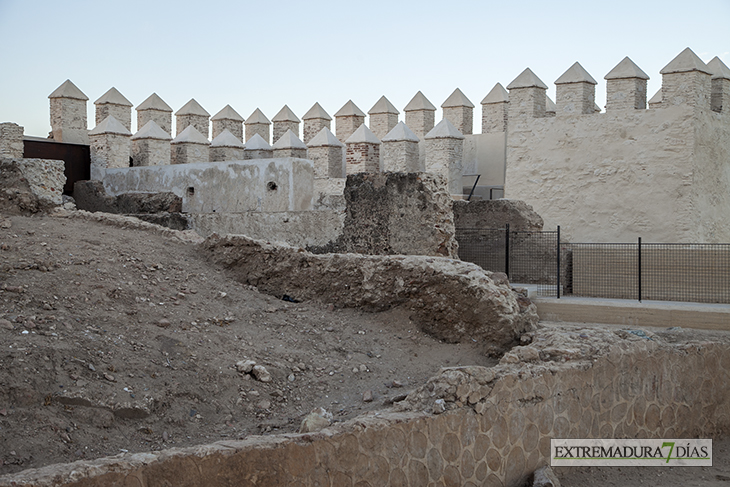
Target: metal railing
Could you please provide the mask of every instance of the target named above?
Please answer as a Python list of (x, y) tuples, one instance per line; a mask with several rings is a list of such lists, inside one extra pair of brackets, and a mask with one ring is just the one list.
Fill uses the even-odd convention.
[(559, 230), (543, 232), (510, 231), (508, 227), (501, 229), (457, 229), (461, 260), (473, 262), (490, 271), (506, 273), (511, 282), (537, 285), (538, 296), (560, 297), (565, 295), (622, 299), (680, 301), (730, 304), (730, 244), (716, 244), (644, 243), (640, 237), (636, 243), (569, 243), (560, 241)]

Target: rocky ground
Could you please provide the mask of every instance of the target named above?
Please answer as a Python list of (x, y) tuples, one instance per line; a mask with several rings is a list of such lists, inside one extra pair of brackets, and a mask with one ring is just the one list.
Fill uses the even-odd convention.
[(317, 407), (324, 407), (338, 421), (349, 419), (365, 411), (383, 407), (425, 381), (445, 365), (493, 363), (475, 346), (442, 343), (420, 332), (407, 314), (398, 312), (365, 313), (315, 301), (296, 303), (274, 298), (235, 281), (228, 273), (209, 263), (193, 244), (180, 242), (151, 231), (125, 228), (78, 218), (41, 216), (0, 218), (0, 475), (53, 463), (205, 443), (250, 435), (297, 431), (304, 416)]

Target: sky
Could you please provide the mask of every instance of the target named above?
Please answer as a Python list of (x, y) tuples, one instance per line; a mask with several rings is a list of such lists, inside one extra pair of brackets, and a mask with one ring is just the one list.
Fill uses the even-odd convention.
[(716, 56), (730, 66), (730, 0), (614, 0), (610, 2), (525, 0), (518, 2), (468, 1), (400, 1), (370, 0), (363, 2), (302, 0), (250, 1), (218, 1), (0, 0), (0, 122), (10, 121), (24, 126), (26, 135), (46, 137), (50, 129), (48, 95), (68, 78), (88, 96), (88, 128), (95, 126), (93, 102), (114, 86), (136, 107), (154, 91), (176, 111), (194, 97), (212, 116), (229, 103), (245, 119), (258, 107), (270, 120), (286, 103), (300, 119), (316, 101), (332, 116), (350, 99), (365, 113), (384, 95), (401, 111), (419, 89), (437, 108), (436, 121), (441, 119), (440, 105), (458, 86), (475, 105), (475, 133), (480, 132), (480, 102), (498, 81), (505, 87), (528, 66), (549, 87), (548, 94), (555, 101), (555, 80), (577, 60), (597, 80), (596, 103), (605, 106), (605, 75), (627, 55), (649, 75), (648, 98), (661, 88), (660, 70), (688, 46), (705, 62)]

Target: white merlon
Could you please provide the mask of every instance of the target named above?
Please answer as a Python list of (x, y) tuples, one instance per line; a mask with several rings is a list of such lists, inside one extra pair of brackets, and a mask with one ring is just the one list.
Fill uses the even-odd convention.
[(287, 130), (274, 144), (272, 147), (274, 149), (292, 149), (290, 148), (305, 149), (305, 151), (307, 147), (292, 130)]
[(473, 134), (473, 111), (474, 105), (463, 93), (458, 87), (455, 90), (442, 105), (444, 118), (449, 120), (455, 126), (464, 134), (469, 135)]
[(453, 93), (443, 102), (441, 106), (442, 108), (457, 107), (467, 107), (474, 108), (474, 104), (465, 96), (461, 90), (457, 87)]
[(244, 123), (245, 125), (245, 138), (247, 143), (255, 134), (258, 134), (262, 139), (268, 143), (270, 136), (270, 127), (271, 123), (259, 108), (256, 108), (252, 114), (248, 117)]
[(314, 119), (332, 120), (332, 118), (321, 106), (317, 101), (306, 113), (302, 118), (305, 120)]
[(259, 134), (255, 134), (246, 142), (245, 146), (247, 150), (271, 150), (272, 148), (267, 141), (262, 138)]
[(212, 121), (221, 120), (231, 120), (239, 122), (243, 122), (244, 118), (239, 114), (228, 104), (226, 106), (214, 115), (211, 119)]
[(607, 111), (617, 110), (646, 109), (647, 87), (647, 81), (650, 77), (634, 63), (629, 57), (626, 57), (617, 65), (603, 78), (607, 80), (607, 92), (606, 107)]
[(555, 81), (556, 87), (556, 94), (557, 116), (571, 116), (595, 113), (595, 87), (597, 83), (595, 79), (577, 62), (576, 62)]
[(112, 116), (109, 116), (106, 118), (88, 133), (89, 136), (107, 134), (127, 135), (131, 136), (132, 135), (130, 131), (120, 123), (117, 119)]
[(450, 139), (465, 139), (464, 135), (447, 119), (443, 119), (442, 121), (437, 124), (434, 128), (425, 135), (425, 139), (449, 138)]
[(603, 78), (607, 80), (636, 78), (648, 80), (649, 76), (640, 68), (627, 56), (608, 73)]
[(509, 102), (509, 94), (502, 85), (498, 82), (481, 102), (482, 105), (488, 104)]
[(187, 115), (192, 115), (204, 117), (208, 117), (211, 115), (193, 98), (182, 107), (175, 113), (176, 116)]
[(662, 74), (662, 108), (680, 105), (690, 106), (698, 109), (711, 108), (711, 71), (703, 61), (690, 49), (686, 48), (659, 72)]
[(712, 71), (711, 84), (711, 107), (713, 111), (726, 113), (730, 112), (730, 70), (717, 56), (707, 63), (707, 67)]
[(86, 101), (88, 101), (88, 97), (75, 85), (68, 79), (63, 83), (47, 97), (49, 98), (68, 98)]
[(352, 100), (348, 100), (348, 101), (335, 115), (335, 117), (364, 117), (367, 115), (356, 106)]
[(189, 125), (176, 137), (172, 140), (171, 144), (178, 144), (187, 143), (205, 145), (209, 145), (210, 143), (206, 137), (202, 134), (193, 126)]
[(395, 141), (410, 141), (419, 142), (420, 140), (410, 128), (402, 121), (401, 121), (385, 136), (381, 140), (382, 142)]
[(660, 74), (682, 73), (684, 72), (699, 71), (708, 74), (712, 74), (705, 63), (688, 47), (678, 55), (668, 64), (660, 70)]
[(517, 78), (515, 78), (507, 87), (508, 90), (523, 88), (538, 88), (545, 89), (549, 88), (536, 76), (528, 66)]
[(366, 125), (362, 124), (345, 142), (347, 144), (368, 143), (369, 144), (380, 144), (381, 142)]
[(490, 92), (484, 98), (481, 102), (482, 108), (482, 134), (493, 133), (502, 133), (507, 131), (509, 95), (501, 83), (496, 83)]
[(171, 112), (174, 110), (155, 93), (153, 93), (136, 108), (137, 111), (148, 110), (155, 110), (165, 112)]
[(405, 112), (412, 111), (419, 111), (424, 110), (431, 111), (435, 111), (436, 107), (427, 99), (420, 90), (414, 96), (404, 109)]
[(273, 122), (283, 122), (287, 121), (299, 123), (300, 120), (286, 104), (272, 119)]
[(234, 134), (227, 129), (224, 129), (218, 136), (213, 139), (211, 143), (211, 147), (231, 147), (243, 149), (245, 146)]
[(95, 105), (104, 104), (111, 104), (132, 107), (132, 103), (125, 97), (114, 87), (112, 87), (104, 94), (94, 102)]
[(381, 96), (381, 97), (373, 106), (367, 113), (371, 115), (376, 114), (382, 114), (386, 113), (398, 115), (400, 113), (397, 109), (385, 96)]
[(132, 136), (132, 140), (144, 139), (167, 140), (172, 140), (172, 136), (162, 129), (158, 124), (151, 120)]
[(326, 127), (323, 127), (318, 134), (313, 137), (309, 142), (308, 147), (325, 147), (327, 146), (342, 147), (346, 146)]
[(597, 84), (596, 80), (582, 67), (579, 62), (575, 62), (572, 66), (561, 75), (555, 82), (556, 85), (562, 84), (579, 83), (588, 83), (593, 85)]
[(107, 116), (112, 116), (116, 119), (129, 130), (131, 130), (131, 111), (132, 103), (123, 96), (116, 88), (112, 87), (107, 92), (94, 102), (96, 108), (95, 119), (97, 124), (104, 120)]

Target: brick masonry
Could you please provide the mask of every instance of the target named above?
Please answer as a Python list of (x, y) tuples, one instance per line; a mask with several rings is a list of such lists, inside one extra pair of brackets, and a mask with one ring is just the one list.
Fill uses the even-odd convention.
[(365, 173), (375, 173), (380, 172), (380, 144), (364, 143), (350, 143), (346, 145), (346, 174)]

